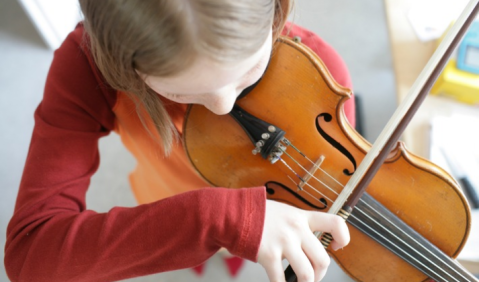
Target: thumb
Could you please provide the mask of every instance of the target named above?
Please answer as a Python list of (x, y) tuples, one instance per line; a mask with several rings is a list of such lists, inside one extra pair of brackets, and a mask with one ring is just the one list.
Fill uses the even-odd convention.
[(318, 231), (330, 233), (332, 235), (333, 239), (331, 246), (334, 250), (336, 250), (345, 246), (349, 243), (350, 239), (349, 231), (346, 223), (344, 219), (339, 216), (331, 214), (320, 212), (311, 212), (308, 221), (310, 227), (312, 231)]

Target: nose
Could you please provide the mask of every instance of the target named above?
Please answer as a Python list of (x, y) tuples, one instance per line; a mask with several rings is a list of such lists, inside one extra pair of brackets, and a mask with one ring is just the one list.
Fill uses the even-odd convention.
[(210, 111), (218, 115), (222, 115), (227, 114), (231, 111), (236, 101), (236, 99), (241, 92), (234, 87), (228, 87), (220, 90), (209, 97), (209, 101), (205, 105)]

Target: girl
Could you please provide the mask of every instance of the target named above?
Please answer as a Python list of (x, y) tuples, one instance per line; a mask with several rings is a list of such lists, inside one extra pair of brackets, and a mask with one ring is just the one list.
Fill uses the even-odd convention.
[[(101, 0), (79, 0), (85, 19), (68, 37), (55, 54), (47, 80), (43, 100), (35, 113), (35, 127), (13, 217), (8, 227), (5, 251), (5, 265), (11, 281), (111, 281), (199, 265), (223, 247), (236, 256), (258, 262), (264, 267), (271, 281), (284, 281), (281, 259), (287, 258), (301, 282), (320, 280), (325, 274), (330, 259), (312, 231), (330, 231), (335, 239), (331, 247), (335, 249), (343, 247), (350, 241), (347, 226), (339, 217), (322, 213), (305, 211), (266, 199), (264, 186), (241, 189), (204, 188), (207, 184), (193, 171), (178, 140), (187, 103), (203, 104), (216, 115), (229, 113), (240, 92), (257, 81), (264, 72), (275, 40), (283, 29), (302, 37), (303, 41), (321, 56), (338, 82), (350, 88), (350, 81), (343, 63), (332, 49), (315, 35), (297, 26), (284, 27), (291, 5), (288, 0)], [(85, 196), (89, 180), (99, 165), (98, 140), (113, 130), (118, 133), (127, 147), (138, 160), (137, 167), (130, 177), (134, 193), (140, 205), (134, 208), (116, 207), (104, 214), (85, 209)], [(346, 111), (350, 120), (353, 113), (352, 104), (347, 104)]]

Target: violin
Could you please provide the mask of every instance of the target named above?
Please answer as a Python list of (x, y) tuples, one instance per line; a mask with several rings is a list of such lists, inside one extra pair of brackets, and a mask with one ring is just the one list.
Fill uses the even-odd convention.
[[(371, 145), (347, 122), (343, 109), (344, 102), (352, 96), (351, 91), (336, 83), (318, 56), (297, 40), (280, 37), (275, 45), (268, 68), (259, 82), (239, 100), (230, 115), (217, 116), (198, 104), (189, 106), (183, 127), (183, 144), (191, 163), (201, 176), (213, 186), (236, 188), (265, 186), (268, 199), (292, 205), (301, 209), (328, 212), (371, 149)], [(397, 142), (375, 174), (349, 216), (345, 218), (349, 228), (351, 240), (348, 246), (341, 250), (326, 249), (343, 270), (356, 281), (425, 281), (430, 278), (436, 281), (478, 281), (475, 277), (454, 261), (467, 240), (471, 223), (471, 216), (468, 204), (457, 183), (446, 171), (432, 163), (408, 151), (402, 142)]]

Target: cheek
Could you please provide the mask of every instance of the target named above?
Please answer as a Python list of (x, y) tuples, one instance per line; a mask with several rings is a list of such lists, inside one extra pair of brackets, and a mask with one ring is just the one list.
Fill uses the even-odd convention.
[(257, 82), (262, 76), (264, 73), (266, 68), (267, 62), (266, 63), (266, 64), (258, 69), (258, 70), (252, 73), (244, 78), (241, 83), (238, 87), (238, 90), (240, 90), (240, 92), (246, 88)]
[(177, 95), (159, 92), (155, 90), (155, 92), (159, 94), (161, 96), (171, 101), (182, 104), (201, 104), (203, 100), (203, 99), (202, 95)]
[(204, 104), (205, 100), (206, 100), (204, 96), (202, 95), (194, 95), (180, 96), (170, 97), (166, 95), (167, 96), (163, 96), (166, 98), (177, 103), (184, 104)]
[(237, 89), (240, 93), (245, 89), (255, 83), (258, 79), (254, 78), (250, 78), (244, 79), (238, 87)]

